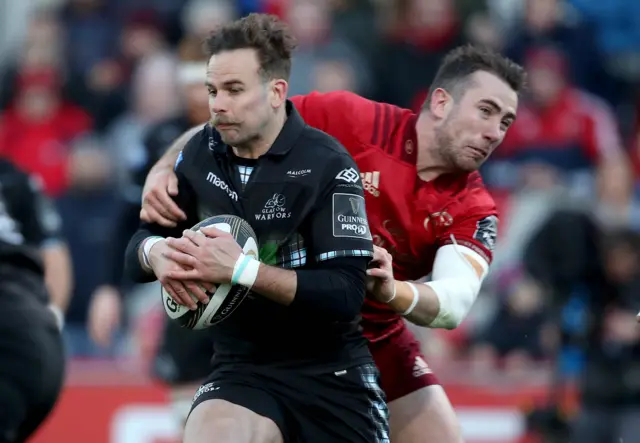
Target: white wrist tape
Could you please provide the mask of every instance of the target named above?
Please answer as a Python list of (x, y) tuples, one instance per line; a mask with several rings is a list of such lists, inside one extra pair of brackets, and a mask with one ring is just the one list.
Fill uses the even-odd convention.
[(48, 307), (55, 317), (58, 328), (61, 330), (63, 329), (65, 321), (64, 314), (61, 309), (57, 306), (53, 304), (49, 304)]
[(383, 302), (386, 304), (388, 304), (389, 303), (396, 298), (397, 292), (397, 282), (394, 282), (393, 292), (391, 297), (387, 300)]
[(153, 237), (149, 237), (144, 240), (142, 255), (145, 266), (150, 269), (151, 267), (149, 260), (149, 254), (151, 249), (154, 245), (160, 241), (164, 240), (164, 237), (155, 236)]
[(406, 316), (412, 313), (416, 306), (419, 300), (419, 292), (416, 286), (413, 284), (409, 282), (403, 282), (409, 286), (413, 293), (413, 296), (412, 301), (410, 305), (407, 309), (407, 310), (401, 313), (402, 316)]
[(257, 278), (260, 265), (260, 262), (252, 257), (244, 254), (241, 254), (235, 264), (231, 281), (232, 285), (241, 285), (249, 289), (251, 289)]

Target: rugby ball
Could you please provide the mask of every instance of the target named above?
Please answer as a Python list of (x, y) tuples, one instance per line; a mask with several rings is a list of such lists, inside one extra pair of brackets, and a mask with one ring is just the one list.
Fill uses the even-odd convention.
[[(187, 307), (177, 304), (166, 290), (162, 287), (162, 301), (166, 312), (170, 319), (177, 322), (182, 327), (192, 329), (205, 329), (223, 321), (231, 315), (247, 296), (250, 291), (245, 287), (240, 285), (222, 284), (217, 286), (214, 293), (210, 295), (210, 300), (208, 304), (201, 303), (192, 295), (197, 306), (197, 310), (191, 310)], [(199, 233), (201, 227), (212, 226), (223, 231), (231, 233), (243, 250), (244, 254), (252, 256), (259, 260), (257, 238), (251, 226), (242, 218), (232, 215), (220, 215), (207, 218), (190, 229)]]

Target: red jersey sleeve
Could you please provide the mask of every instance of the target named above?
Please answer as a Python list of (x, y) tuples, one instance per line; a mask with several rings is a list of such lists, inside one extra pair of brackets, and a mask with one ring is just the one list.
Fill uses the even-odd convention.
[(376, 112), (376, 103), (346, 90), (326, 93), (313, 92), (309, 94), (290, 97), (292, 102), (307, 124), (325, 132), (339, 140), (353, 156), (358, 153), (367, 145), (373, 131)]
[(470, 183), (463, 196), (450, 208), (451, 224), (439, 234), (438, 247), (451, 244), (455, 241), (458, 245), (467, 247), (478, 253), (491, 263), (498, 233), (498, 211), (494, 201), (478, 176), (477, 181)]

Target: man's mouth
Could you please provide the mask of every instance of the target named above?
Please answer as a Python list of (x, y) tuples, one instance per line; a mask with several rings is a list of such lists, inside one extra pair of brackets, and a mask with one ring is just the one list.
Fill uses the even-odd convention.
[(488, 151), (484, 149), (469, 145), (467, 148), (476, 153), (479, 157), (483, 158), (487, 157), (488, 153)]

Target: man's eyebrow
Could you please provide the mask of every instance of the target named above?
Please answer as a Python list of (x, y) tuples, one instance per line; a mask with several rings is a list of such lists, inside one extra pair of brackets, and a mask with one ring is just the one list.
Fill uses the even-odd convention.
[[(223, 82), (222, 86), (227, 87), (235, 85), (242, 85), (244, 84), (241, 80), (237, 79), (234, 79)], [(205, 85), (209, 88), (215, 88), (215, 87), (209, 80), (205, 81)]]
[[(502, 113), (503, 111), (502, 107), (495, 101), (491, 99), (482, 99), (481, 102), (488, 105), (493, 108), (493, 109), (499, 113)], [(511, 112), (507, 112), (506, 114), (505, 112), (505, 117), (510, 119), (514, 121), (516, 120), (516, 116), (515, 114)]]

